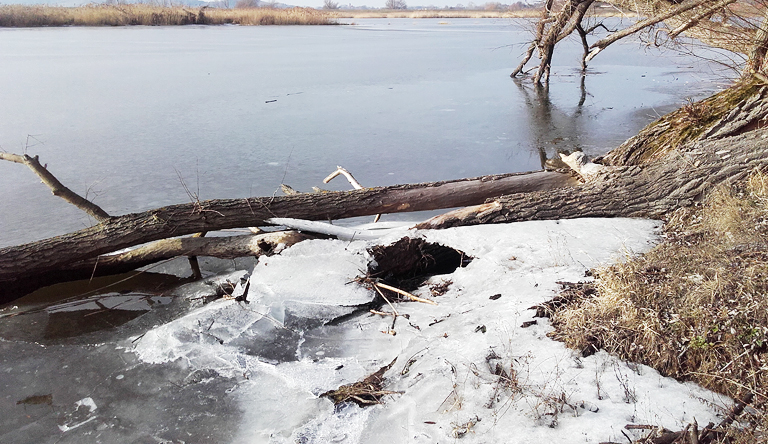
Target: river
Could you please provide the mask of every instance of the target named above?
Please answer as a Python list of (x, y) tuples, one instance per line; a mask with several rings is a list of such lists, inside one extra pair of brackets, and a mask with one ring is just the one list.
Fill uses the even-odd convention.
[[(577, 65), (581, 49), (577, 41), (564, 41), (555, 54), (551, 87), (546, 91), (534, 89), (529, 82), (508, 78), (531, 35), (521, 23), (495, 19), (364, 19), (345, 26), (289, 27), (163, 27), (0, 29), (0, 149), (36, 154), (64, 184), (116, 215), (192, 200), (275, 194), (282, 182), (306, 192), (340, 164), (350, 170), (365, 187), (428, 181), (539, 169), (542, 148), (552, 157), (556, 149), (582, 149), (590, 155), (606, 153), (662, 113), (680, 105), (687, 98), (701, 98), (721, 86), (725, 74), (714, 63), (643, 48), (636, 42), (616, 44), (595, 59), (584, 82)], [(0, 164), (0, 248), (76, 230), (94, 222), (52, 195), (31, 172), (20, 165)], [(329, 188), (346, 189), (349, 185), (337, 179)], [(417, 219), (421, 216), (389, 216)]]

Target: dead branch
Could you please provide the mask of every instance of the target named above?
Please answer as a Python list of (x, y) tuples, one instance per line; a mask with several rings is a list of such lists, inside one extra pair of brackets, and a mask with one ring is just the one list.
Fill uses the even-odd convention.
[(361, 381), (339, 387), (338, 389), (329, 391), (321, 394), (320, 397), (328, 397), (336, 404), (348, 402), (354, 402), (362, 407), (381, 403), (383, 396), (393, 394), (399, 394), (402, 392), (389, 391), (383, 389), (384, 381), (384, 373), (391, 368), (397, 359), (396, 358), (391, 363), (381, 368)]
[(324, 179), (323, 178), (323, 183), (329, 183), (331, 180), (339, 175), (343, 175), (349, 182), (353, 187), (355, 189), (359, 190), (364, 188), (352, 175), (350, 172), (341, 166), (337, 166), (337, 170), (332, 173)]
[[(329, 183), (333, 179), (339, 175), (344, 175), (355, 190), (360, 190), (365, 188), (354, 178), (350, 172), (341, 166), (337, 166), (337, 170), (332, 173), (324, 179), (323, 178), (323, 183)], [(378, 222), (382, 214), (376, 214), (374, 219), (374, 223)]]
[(150, 243), (122, 253), (104, 255), (93, 258), (64, 265), (57, 269), (39, 273), (28, 279), (18, 280), (8, 284), (6, 288), (0, 291), (0, 302), (6, 294), (24, 294), (54, 283), (123, 273), (166, 260), (181, 256), (205, 256), (226, 259), (245, 257), (255, 257), (277, 253), (282, 249), (307, 239), (314, 239), (314, 236), (291, 231), (282, 231), (269, 233), (221, 237), (189, 237), (165, 239)]
[(672, 40), (682, 33), (693, 27), (698, 25), (702, 20), (708, 18), (713, 14), (718, 11), (735, 2), (737, 0), (723, 0), (695, 15), (686, 22), (673, 30), (667, 35)]
[(438, 305), (436, 302), (418, 297), (410, 293), (392, 286), (387, 285), (379, 282), (375, 282), (372, 284), (376, 287), (388, 290), (396, 293), (406, 297), (413, 301), (434, 305)]
[(38, 156), (32, 157), (26, 154), (20, 155), (10, 153), (0, 152), (0, 160), (5, 160), (25, 165), (37, 175), (46, 186), (51, 190), (53, 195), (57, 196), (74, 205), (94, 218), (101, 222), (108, 220), (111, 216), (98, 206), (77, 194), (65, 186), (52, 174), (48, 171), (46, 167), (40, 164)]

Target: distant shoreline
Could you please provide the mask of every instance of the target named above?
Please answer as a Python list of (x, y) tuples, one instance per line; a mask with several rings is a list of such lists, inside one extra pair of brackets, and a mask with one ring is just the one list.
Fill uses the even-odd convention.
[(76, 7), (7, 5), (0, 6), (0, 27), (53, 27), (76, 26), (126, 26), (139, 25), (148, 26), (209, 25), (235, 24), (242, 25), (335, 25), (335, 19), (331, 14), (311, 8), (293, 8), (283, 9), (261, 8), (250, 8), (230, 9), (203, 7), (197, 8), (181, 6), (164, 7), (141, 4), (115, 5), (99, 5), (94, 4)]
[[(85, 6), (71, 7), (37, 5), (33, 6), (21, 5), (0, 5), (0, 28), (86, 26), (126, 26), (139, 25), (148, 26), (207, 25), (235, 24), (248, 26), (259, 25), (335, 25), (338, 19), (386, 18), (406, 18), (410, 19), (427, 18), (455, 19), (460, 18), (539, 18), (541, 13), (540, 9), (501, 10), (459, 10), (455, 9), (433, 10), (321, 10), (297, 7), (284, 9), (272, 8), (235, 8), (187, 7), (183, 6), (165, 7), (140, 4), (114, 5), (93, 4)], [(596, 14), (603, 17), (625, 15), (634, 16), (634, 14), (624, 14), (614, 9), (601, 8)]]
[[(527, 8), (529, 9), (507, 10), (477, 10), (455, 9), (427, 10), (378, 10), (374, 9), (362, 10), (339, 10), (329, 11), (335, 18), (353, 18), (357, 19), (366, 18), (444, 18), (448, 19), (455, 18), (533, 18), (537, 19), (541, 17), (541, 9), (537, 8)], [(624, 13), (612, 8), (600, 8), (600, 10), (594, 11), (592, 14), (603, 17), (620, 16), (635, 17), (637, 14), (629, 12)]]

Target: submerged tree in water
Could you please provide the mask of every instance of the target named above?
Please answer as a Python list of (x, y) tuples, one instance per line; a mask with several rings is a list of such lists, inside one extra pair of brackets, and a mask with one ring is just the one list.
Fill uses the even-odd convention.
[[(768, 69), (766, 58), (768, 51), (768, 4), (764, 1), (738, 0), (648, 0), (644, 1), (608, 0), (607, 4), (621, 11), (626, 11), (638, 14), (638, 21), (624, 29), (610, 30), (600, 22), (595, 23), (589, 17), (596, 7), (595, 0), (569, 0), (563, 1), (547, 0), (536, 27), (534, 37), (520, 63), (510, 76), (515, 77), (521, 74), (534, 53), (538, 53), (539, 63), (533, 78), (536, 83), (548, 82), (555, 45), (575, 32), (579, 35), (584, 49), (581, 68), (586, 69), (586, 64), (608, 46), (626, 37), (639, 33), (643, 33), (649, 46), (670, 46), (681, 44), (681, 37), (692, 38), (711, 47), (728, 51), (736, 55), (733, 67), (741, 70), (742, 76), (761, 75)], [(608, 30), (608, 35), (590, 44), (587, 38), (599, 29)], [(691, 43), (687, 41), (681, 45), (686, 48)]]

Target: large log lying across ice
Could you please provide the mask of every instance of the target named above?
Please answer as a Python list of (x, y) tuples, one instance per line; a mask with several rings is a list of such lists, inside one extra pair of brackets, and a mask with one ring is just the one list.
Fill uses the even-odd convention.
[(72, 233), (27, 244), (0, 249), (0, 304), (20, 296), (16, 289), (21, 281), (32, 279), (36, 275), (62, 269), (69, 264), (95, 258), (100, 255), (149, 242), (196, 233), (226, 229), (265, 225), (268, 218), (285, 217), (312, 220), (332, 220), (383, 213), (419, 211), (474, 205), (505, 194), (524, 193), (576, 185), (578, 181), (570, 174), (540, 171), (529, 173), (497, 175), (450, 181), (384, 187), (342, 192), (311, 193), (277, 197), (260, 197), (203, 201), (170, 206), (144, 212), (111, 217), (91, 227)]

